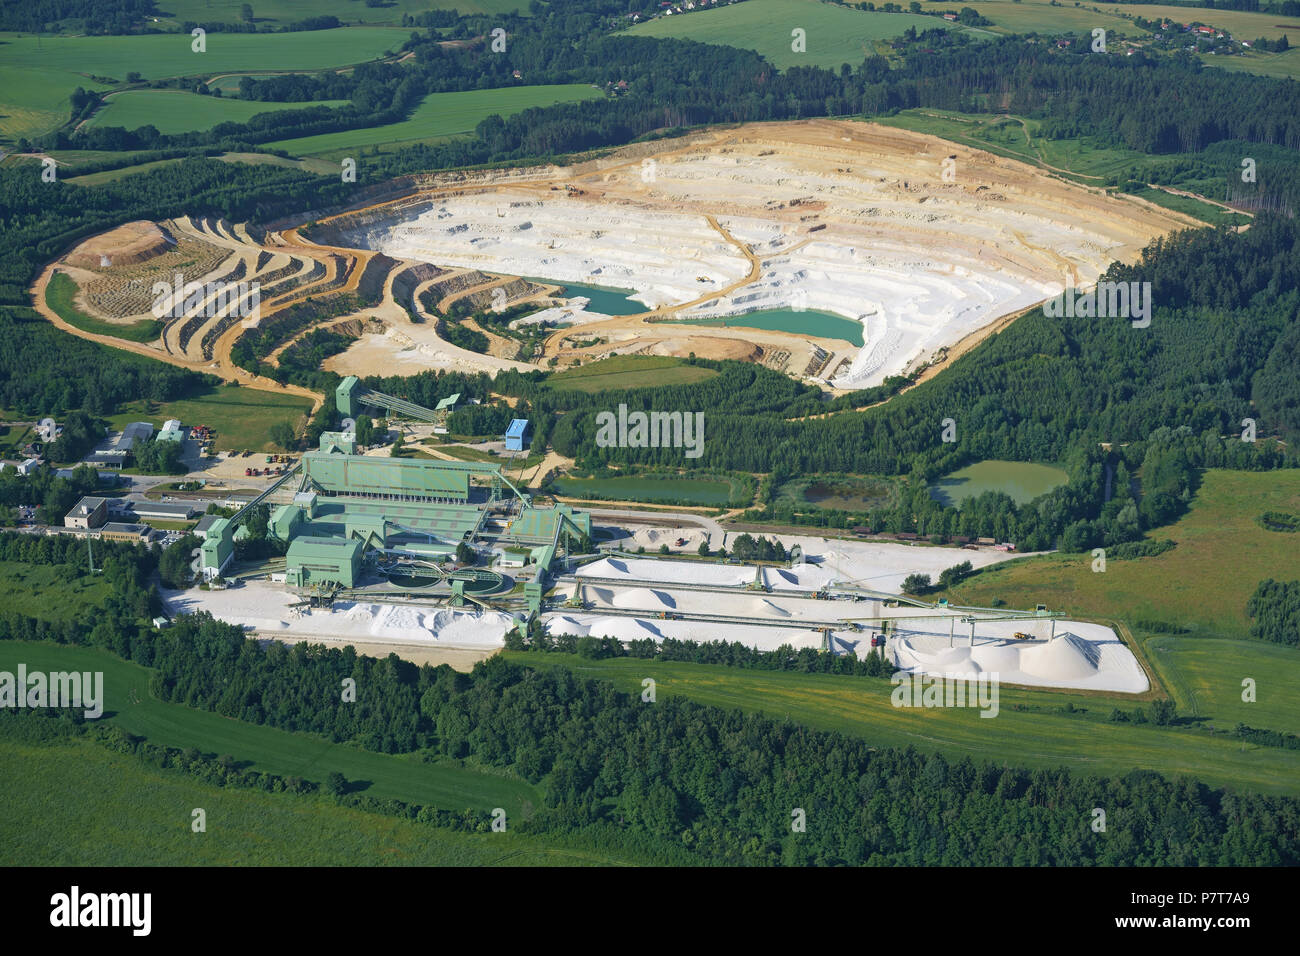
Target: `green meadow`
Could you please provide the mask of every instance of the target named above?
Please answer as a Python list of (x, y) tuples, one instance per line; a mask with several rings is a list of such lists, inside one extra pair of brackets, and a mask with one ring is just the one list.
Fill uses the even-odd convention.
[(269, 430), (275, 422), (287, 421), (295, 425), (310, 411), (311, 401), (298, 395), (282, 394), (235, 385), (219, 385), (193, 397), (164, 403), (148, 403), (141, 401), (129, 403), (109, 418), (110, 427), (120, 430), (128, 422), (143, 420), (161, 427), (162, 422), (175, 417), (187, 426), (203, 424), (215, 432), (214, 443), (215, 450), (238, 451), (280, 451), (269, 440)]
[(176, 90), (129, 90), (109, 96), (105, 106), (97, 112), (88, 125), (92, 126), (121, 127), (132, 130), (145, 125), (152, 125), (165, 135), (209, 129), (223, 122), (245, 123), (256, 114), (322, 106), (332, 108), (347, 105), (348, 101), (339, 100), (304, 103), (286, 103), (246, 101), (228, 97), (217, 97)]
[[(682, 39), (754, 50), (781, 69), (802, 65), (837, 68), (844, 63), (856, 64), (879, 52), (881, 42), (902, 35), (910, 26), (916, 29), (961, 28), (938, 17), (864, 11), (814, 0), (749, 0), (742, 4), (654, 19), (631, 28), (632, 35)], [(806, 51), (794, 52), (792, 30), (805, 30)]]
[[(5, 781), (5, 812), (0, 815), (0, 863), (9, 866), (327, 866), (568, 866), (625, 864), (630, 861), (613, 851), (566, 847), (557, 839), (517, 833), (462, 833), (339, 806), (330, 798), (220, 788), (180, 773), (155, 768), (132, 756), (113, 753), (87, 740), (73, 739), (31, 744), (0, 736), (0, 775)], [(191, 830), (193, 808), (205, 810), (205, 832)]]
[(919, 750), (1030, 767), (1065, 767), (1085, 775), (1122, 775), (1140, 767), (1173, 776), (1187, 774), (1215, 786), (1276, 793), (1300, 794), (1300, 751), (1245, 745), (1227, 735), (1213, 736), (1193, 728), (1110, 722), (1111, 709), (1150, 708), (1150, 696), (1086, 694), (1001, 687), (998, 716), (983, 719), (975, 708), (895, 708), (891, 701), (892, 686), (887, 679), (740, 669), (719, 665), (654, 662), (624, 658), (589, 660), (562, 653), (504, 652), (508, 658), (537, 667), (567, 667), (580, 677), (611, 680), (624, 692), (641, 694), (644, 678), (653, 678), (659, 697), (679, 695), (704, 704), (764, 714), (770, 718), (859, 737), (881, 747), (914, 747)]
[(117, 323), (95, 318), (80, 310), (74, 302), (78, 289), (76, 282), (65, 273), (57, 272), (51, 276), (45, 291), (46, 304), (65, 321), (79, 329), (94, 334), (111, 336), (135, 342), (154, 342), (161, 333), (161, 323), (151, 318), (130, 323)]
[(551, 374), (546, 381), (548, 387), (558, 390), (592, 392), (666, 385), (690, 384), (715, 377), (718, 373), (715, 369), (689, 365), (679, 358), (664, 356), (617, 356)]
[(428, 94), (407, 120), (387, 125), (276, 141), (264, 144), (265, 149), (282, 149), (296, 156), (331, 155), (344, 151), (424, 141), (434, 141), (471, 133), (482, 120), (492, 115), (508, 116), (529, 108), (602, 97), (603, 93), (585, 84), (560, 84)]
[(0, 669), (12, 673), (20, 662), (30, 671), (87, 671), (104, 673), (104, 717), (129, 733), (147, 738), (153, 743), (183, 749), (193, 747), (208, 755), (229, 755), (256, 770), (286, 776), (297, 776), (320, 784), (331, 771), (338, 771), (369, 795), (454, 810), (473, 809), (488, 813), (497, 806), (506, 809), (508, 816), (527, 815), (540, 805), (540, 791), (526, 781), (498, 772), (459, 766), (455, 761), (425, 763), (412, 756), (383, 754), (332, 742), (320, 735), (291, 732), (223, 717), (218, 714), (155, 699), (148, 688), (152, 670), (121, 659), (103, 649), (38, 642), (8, 641), (0, 643)]
[[(514, 11), (527, 12), (528, 0), (387, 0), (380, 6), (371, 7), (357, 0), (315, 0), (308, 6), (300, 0), (257, 0), (252, 5), (256, 24), (289, 24), (310, 17), (332, 15), (347, 23), (386, 24), (400, 25), (404, 15), (415, 15), (432, 10), (456, 9), (462, 14), (496, 14)], [(200, 22), (242, 22), (241, 10), (244, 0), (168, 0), (158, 6), (170, 15), (161, 21), (164, 26), (180, 24), (187, 21)]]

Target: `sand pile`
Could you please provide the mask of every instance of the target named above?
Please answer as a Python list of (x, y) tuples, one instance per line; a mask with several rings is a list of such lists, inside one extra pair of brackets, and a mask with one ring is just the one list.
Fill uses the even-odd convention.
[(143, 221), (133, 221), (86, 240), (77, 246), (65, 259), (70, 265), (96, 269), (106, 265), (117, 266), (137, 264), (167, 252), (174, 243), (155, 222)]

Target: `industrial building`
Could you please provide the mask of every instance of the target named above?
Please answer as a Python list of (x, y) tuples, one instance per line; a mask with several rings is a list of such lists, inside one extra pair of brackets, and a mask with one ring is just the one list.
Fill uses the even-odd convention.
[[(454, 558), (463, 543), (486, 551), (512, 546), (535, 560), (539, 575), (548, 572), (558, 553), (591, 536), (591, 517), (563, 505), (541, 510), (503, 474), (500, 464), (354, 455), (350, 434), (323, 432), (320, 450), (306, 453), (291, 472), (230, 519), (204, 520), (201, 566), (208, 581), (224, 572), (231, 560), (244, 516), (253, 505), (270, 505), (267, 533), (287, 545), (284, 580), (289, 587), (329, 592), (388, 581), (423, 581), (398, 587), (423, 587), (437, 583), (450, 586), (453, 604), (465, 601), (501, 582), (501, 576), (472, 568), (446, 573), (438, 565)], [(539, 605), (541, 589), (529, 597)]]
[(531, 445), (532, 435), (530, 422), (526, 419), (513, 419), (509, 425), (505, 435), (505, 446), (507, 451), (524, 451)]
[(142, 519), (152, 519), (170, 521), (182, 521), (191, 519), (197, 512), (197, 508), (193, 504), (185, 503), (168, 503), (145, 501), (128, 501), (123, 503), (122, 514)]
[(100, 528), (100, 538), (108, 540), (141, 543), (147, 543), (154, 530), (145, 524), (108, 522)]
[(153, 435), (154, 430), (152, 424), (145, 422), (134, 422), (127, 425), (114, 446), (114, 450), (124, 454), (129, 454), (136, 443), (149, 440)]
[(90, 530), (100, 527), (106, 520), (108, 509), (108, 499), (101, 497), (83, 497), (66, 515), (64, 521), (65, 527), (81, 530)]
[(353, 588), (360, 577), (363, 546), (360, 540), (334, 537), (298, 536), (290, 542), (287, 558), (286, 573), (286, 583), (294, 587), (309, 587), (317, 585), (331, 585), (346, 588)]
[(165, 421), (163, 428), (159, 433), (157, 437), (158, 441), (170, 441), (180, 443), (184, 438), (183, 427), (180, 421), (175, 419)]

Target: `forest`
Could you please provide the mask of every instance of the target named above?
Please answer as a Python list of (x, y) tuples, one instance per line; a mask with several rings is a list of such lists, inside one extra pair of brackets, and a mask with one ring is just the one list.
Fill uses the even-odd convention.
[[(163, 632), (140, 627), (117, 606), (102, 623), (48, 623), (0, 613), (0, 639), (54, 639), (101, 646), (157, 670), (150, 691), (165, 700), (256, 723), (315, 733), (387, 753), (423, 752), (499, 768), (545, 786), (545, 804), (517, 827), (547, 833), (602, 826), (639, 842), (648, 859), (682, 846), (698, 862), (745, 865), (1288, 865), (1300, 864), (1300, 800), (1224, 791), (1138, 769), (1121, 778), (1072, 775), (1068, 770), (1030, 770), (871, 745), (864, 740), (674, 698), (647, 704), (605, 682), (579, 679), (565, 668), (533, 669), (495, 657), (477, 664), (472, 674), (356, 655), (355, 650), (259, 642), (206, 615), (182, 616)], [(1107, 808), (1109, 836), (1094, 834), (1088, 824), (1097, 805)], [(348, 676), (357, 682), (357, 702), (341, 703), (338, 686)], [(806, 833), (790, 827), (796, 809), (806, 811)], [(963, 820), (959, 840), (946, 821)]]
[(1246, 613), (1252, 620), (1251, 635), (1257, 638), (1294, 647), (1300, 647), (1300, 580), (1286, 582), (1276, 581), (1271, 578), (1261, 582), (1247, 604)]

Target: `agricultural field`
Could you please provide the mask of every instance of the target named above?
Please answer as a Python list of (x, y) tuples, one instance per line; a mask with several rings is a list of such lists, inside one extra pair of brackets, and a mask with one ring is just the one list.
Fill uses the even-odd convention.
[[(662, 17), (637, 25), (628, 32), (634, 35), (675, 38), (755, 50), (780, 69), (803, 65), (837, 68), (844, 63), (858, 64), (867, 57), (880, 52), (880, 42), (902, 35), (907, 29), (962, 28), (936, 17), (863, 11), (814, 0), (749, 0), (742, 4), (670, 17)], [(795, 28), (806, 30), (806, 52), (792, 52), (792, 32)]]
[(75, 304), (74, 300), (78, 292), (78, 287), (72, 277), (57, 271), (49, 280), (46, 290), (46, 304), (68, 323), (84, 331), (94, 334), (113, 336), (135, 342), (152, 342), (158, 339), (161, 332), (161, 323), (151, 318), (130, 323), (114, 323), (95, 318), (81, 311)]
[[(1266, 531), (1255, 520), (1264, 511), (1300, 513), (1300, 473), (1289, 470), (1261, 473), (1208, 470), (1188, 514), (1171, 526), (1150, 532), (1149, 538), (1175, 540), (1177, 547), (1158, 556), (1129, 561), (1111, 561), (1105, 573), (1091, 572), (1092, 554), (1055, 554), (1010, 562), (982, 572), (949, 593), (961, 603), (987, 607), (991, 599), (1001, 597), (1012, 606), (1042, 602), (1055, 609), (1090, 618), (1161, 621), (1190, 629), (1194, 637), (1246, 639), (1250, 628), (1244, 606), (1260, 581), (1267, 578), (1291, 579), (1300, 577), (1300, 563), (1293, 535)], [(1235, 556), (1225, 563), (1224, 554)]]
[(163, 403), (132, 402), (108, 419), (111, 427), (117, 431), (131, 421), (148, 421), (158, 426), (167, 419), (177, 418), (186, 426), (204, 424), (214, 431), (214, 448), (219, 451), (281, 451), (269, 440), (268, 431), (275, 422), (287, 421), (296, 424), (310, 411), (310, 402), (304, 398), (234, 385), (220, 385), (194, 397)]
[(264, 143), (266, 149), (283, 149), (296, 156), (326, 156), (333, 158), (345, 151), (425, 141), (434, 141), (471, 133), (482, 120), (492, 115), (508, 116), (528, 108), (602, 97), (602, 93), (586, 84), (566, 84), (428, 94), (407, 120), (387, 125)]
[[(1289, 31), (1294, 39), (1300, 32), (1300, 18), (1275, 14), (1248, 12), (1226, 9), (1191, 7), (1173, 4), (1117, 4), (1101, 2), (1090, 5), (1108, 14), (1140, 16), (1148, 19), (1165, 18), (1188, 25), (1195, 23), (1216, 27), (1230, 33), (1235, 39), (1252, 41), (1258, 38), (1277, 39)], [(1023, 6), (1046, 5), (1048, 0), (1024, 0)], [(981, 8), (986, 4), (980, 0), (974, 6)]]
[(547, 385), (555, 390), (576, 391), (592, 393), (613, 390), (668, 385), (690, 384), (714, 377), (718, 374), (716, 370), (704, 367), (687, 365), (682, 359), (668, 356), (618, 356), (551, 374), (547, 380)]
[[(1294, 47), (1282, 53), (1267, 53), (1253, 54), (1246, 57), (1224, 57), (1203, 55), (1198, 58), (1207, 66), (1277, 78), (1300, 79), (1300, 47)], [(1300, 24), (1294, 33), (1300, 38)]]
[[(207, 784), (185, 774), (157, 769), (130, 755), (117, 754), (86, 740), (72, 739), (32, 745), (0, 736), (0, 773), (6, 781), (6, 812), (0, 816), (0, 860), (9, 865), (36, 862), (51, 866), (396, 866), (551, 866), (616, 865), (630, 862), (613, 852), (566, 847), (557, 840), (513, 832), (480, 834), (461, 833), (338, 806), (332, 798), (228, 789)], [(197, 806), (206, 810), (206, 833), (191, 833), (191, 810)]]
[(128, 90), (111, 96), (89, 122), (89, 126), (120, 127), (132, 130), (145, 125), (152, 125), (165, 135), (204, 130), (224, 122), (245, 123), (256, 114), (321, 106), (335, 108), (347, 105), (348, 101), (338, 100), (303, 103), (286, 103), (246, 101), (228, 97), (217, 97), (176, 90)]
[[(983, 29), (1002, 34), (1033, 33), (1049, 35), (1074, 34), (1089, 34), (1094, 27), (1101, 27), (1110, 31), (1119, 31), (1134, 37), (1146, 36), (1147, 32), (1137, 27), (1115, 11), (1098, 12), (1098, 7), (1092, 4), (1083, 5), (1067, 1), (1054, 6), (1047, 0), (971, 0), (958, 6), (971, 6), (994, 24)], [(1125, 5), (1118, 9), (1135, 13), (1139, 7)]]
[[(129, 72), (141, 72), (146, 80), (183, 76), (212, 76), (224, 72), (264, 69), (269, 62), (286, 71), (311, 71), (375, 60), (409, 39), (409, 30), (363, 27), (328, 31), (275, 34), (209, 34), (205, 53), (193, 53), (189, 34), (94, 37), (51, 37), (0, 33), (0, 139), (11, 141), (52, 131), (70, 118), (68, 97), (78, 86), (101, 92), (123, 82)], [(112, 82), (95, 81), (96, 76)]]
[(504, 774), (460, 766), (455, 761), (424, 763), (411, 756), (383, 754), (329, 741), (318, 735), (284, 731), (277, 728), (230, 719), (214, 713), (158, 700), (149, 692), (150, 669), (123, 660), (103, 649), (38, 642), (6, 641), (0, 644), (0, 670), (14, 672), (20, 661), (30, 670), (104, 672), (104, 717), (131, 734), (143, 736), (155, 744), (184, 749), (194, 747), (205, 753), (230, 754), (254, 770), (322, 782), (330, 771), (339, 771), (351, 782), (365, 782), (365, 794), (454, 810), (470, 808), (487, 812), (499, 805), (511, 815), (526, 815), (540, 805), (540, 792), (527, 782)]
[[(456, 9), (462, 14), (496, 14), (516, 11), (527, 14), (528, 0), (388, 0), (382, 6), (372, 7), (355, 0), (315, 0), (308, 8), (299, 0), (259, 0), (252, 4), (255, 24), (289, 24), (309, 17), (332, 15), (346, 23), (382, 24), (401, 25), (403, 17), (433, 10)], [(159, 22), (164, 26), (178, 25), (186, 21), (236, 23), (241, 21), (242, 0), (169, 0), (159, 6), (170, 15)]]
[[(537, 667), (568, 667), (581, 678), (612, 680), (623, 692), (640, 693), (644, 678), (654, 678), (659, 697), (679, 695), (701, 703), (792, 720), (795, 724), (857, 736), (881, 747), (903, 747), (1030, 767), (1066, 767), (1077, 773), (1123, 775), (1139, 767), (1171, 775), (1187, 774), (1214, 786), (1275, 793), (1300, 794), (1300, 751), (1243, 744), (1225, 733), (1217, 736), (1190, 726), (1166, 727), (1110, 721), (1111, 709), (1150, 708), (1150, 700), (1123, 695), (1086, 694), (1001, 687), (997, 718), (981, 718), (975, 708), (895, 708), (890, 700), (892, 686), (887, 679), (742, 669), (710, 664), (664, 663), (624, 658), (590, 660), (562, 653), (504, 652), (506, 658)], [(1223, 721), (1222, 729), (1231, 730), (1235, 722)]]

